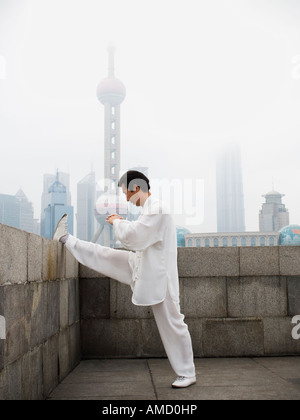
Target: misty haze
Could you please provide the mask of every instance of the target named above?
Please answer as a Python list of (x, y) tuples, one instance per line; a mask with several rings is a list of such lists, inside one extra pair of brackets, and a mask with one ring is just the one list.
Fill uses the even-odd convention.
[[(263, 245), (276, 245), (276, 239), (271, 233), (287, 225), (300, 223), (300, 196), (298, 183), (300, 178), (300, 3), (296, 0), (186, 0), (110, 0), (0, 0), (0, 126), (1, 146), (0, 185), (0, 223), (8, 223), (4, 218), (4, 210), (18, 201), (27, 215), (33, 207), (34, 232), (51, 238), (51, 226), (46, 224), (51, 202), (56, 194), (62, 194), (64, 210), (70, 213), (71, 232), (88, 240), (104, 234), (99, 227), (102, 217), (94, 218), (95, 208), (100, 214), (109, 199), (103, 195), (106, 181), (116, 180), (130, 168), (142, 169), (153, 182), (153, 194), (162, 195), (175, 209), (176, 224), (187, 236), (189, 246), (207, 246), (207, 234), (227, 233), (270, 232), (256, 243), (251, 235), (247, 241), (243, 235), (224, 238), (221, 244), (216, 234), (210, 246)], [(88, 226), (83, 215), (89, 214), (92, 221)], [(23, 217), (21, 228), (32, 222)], [(131, 218), (135, 218), (134, 209), (130, 209)]]

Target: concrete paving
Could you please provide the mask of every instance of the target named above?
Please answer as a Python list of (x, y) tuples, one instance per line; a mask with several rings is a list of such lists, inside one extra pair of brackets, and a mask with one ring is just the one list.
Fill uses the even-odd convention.
[(50, 400), (158, 400), (256, 400), (300, 400), (300, 357), (266, 357), (261, 358), (231, 358), (195, 359), (197, 375), (197, 383), (186, 389), (172, 389), (171, 384), (175, 378), (174, 374), (167, 359), (115, 359), (83, 360), (54, 390), (48, 398)]

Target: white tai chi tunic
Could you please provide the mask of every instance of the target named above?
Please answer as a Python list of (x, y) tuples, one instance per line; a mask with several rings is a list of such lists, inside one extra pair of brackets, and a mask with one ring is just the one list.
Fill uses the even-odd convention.
[(166, 299), (167, 289), (173, 301), (179, 305), (179, 287), (177, 263), (177, 242), (176, 229), (172, 218), (168, 211), (160, 201), (150, 196), (146, 201), (142, 209), (142, 213), (137, 221), (132, 222), (116, 219), (113, 224), (114, 232), (117, 239), (128, 249), (136, 253), (131, 252), (129, 258), (129, 263), (133, 272), (131, 285), (133, 292), (132, 300), (135, 305), (142, 306), (148, 306), (158, 304)]
[(151, 306), (162, 341), (171, 365), (178, 376), (195, 377), (195, 371), (191, 338), (187, 326), (184, 322), (184, 316), (180, 313), (179, 296), (179, 285), (177, 263), (177, 244), (176, 229), (172, 217), (160, 202), (151, 195), (145, 202), (140, 216), (137, 221), (132, 222), (116, 219), (113, 224), (115, 236), (130, 252), (122, 250), (113, 249), (96, 244), (82, 241), (70, 235), (66, 243), (66, 247), (79, 262), (104, 275), (131, 286), (133, 293), (132, 300), (135, 305), (142, 306)]

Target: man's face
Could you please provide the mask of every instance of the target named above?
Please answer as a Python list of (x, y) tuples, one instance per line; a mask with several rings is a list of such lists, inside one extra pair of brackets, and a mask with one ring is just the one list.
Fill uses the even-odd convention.
[(140, 199), (139, 194), (140, 188), (135, 185), (134, 184), (135, 191), (129, 191), (123, 184), (122, 186), (122, 190), (123, 192), (126, 196), (127, 202), (129, 201), (133, 204), (137, 206), (141, 205), (140, 204)]

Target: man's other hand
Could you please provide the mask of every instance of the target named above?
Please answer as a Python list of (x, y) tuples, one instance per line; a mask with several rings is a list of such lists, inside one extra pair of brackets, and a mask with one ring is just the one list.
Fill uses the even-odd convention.
[(111, 214), (113, 215), (109, 215), (106, 219), (106, 221), (112, 225), (113, 225), (114, 221), (118, 219), (121, 220), (123, 220), (123, 218), (117, 214)]

